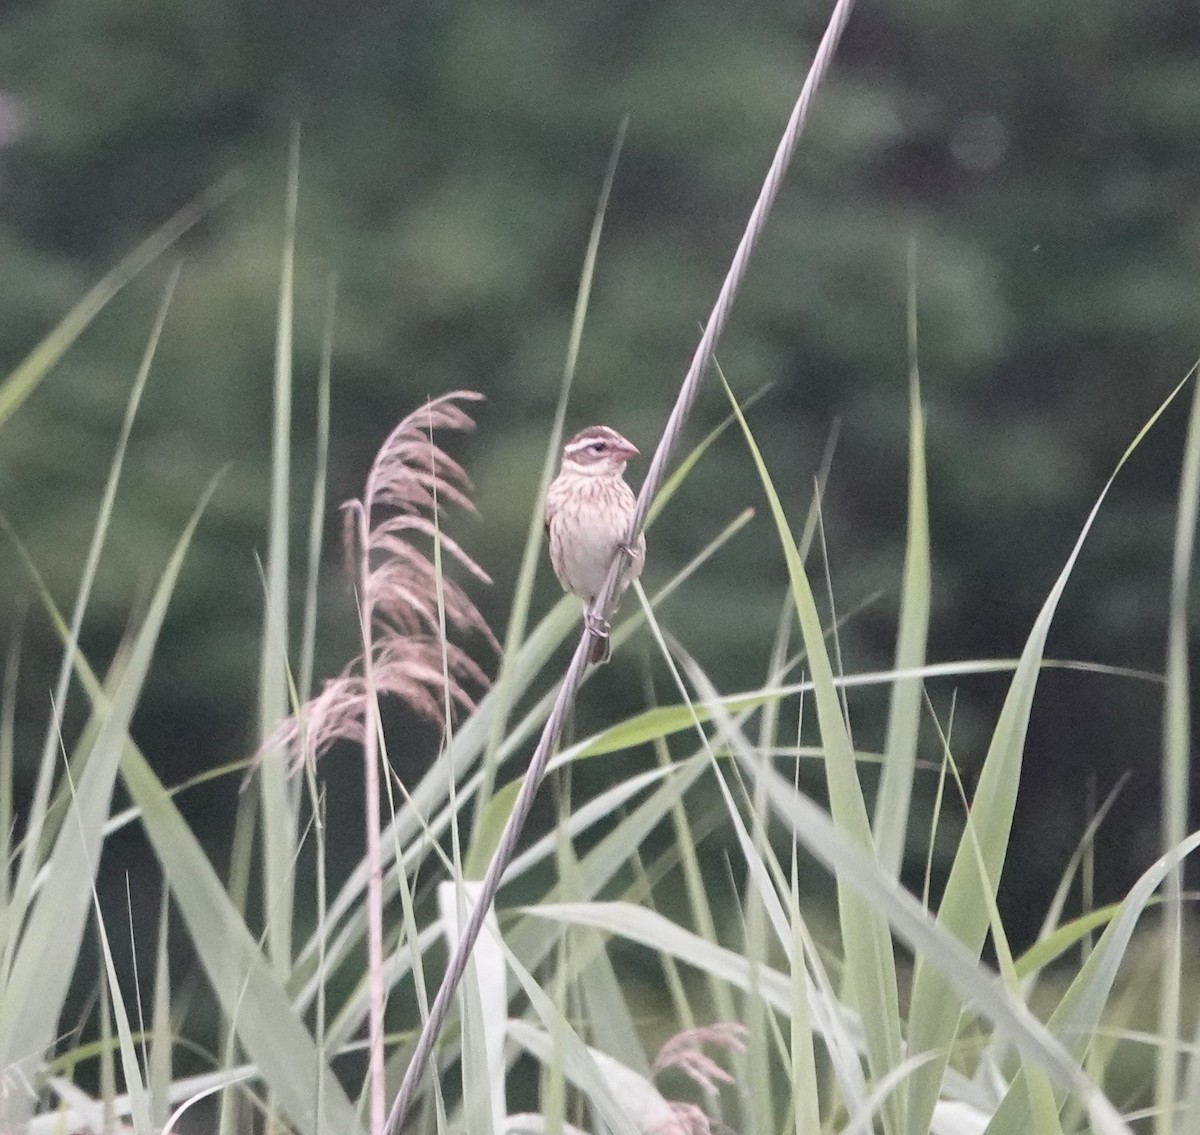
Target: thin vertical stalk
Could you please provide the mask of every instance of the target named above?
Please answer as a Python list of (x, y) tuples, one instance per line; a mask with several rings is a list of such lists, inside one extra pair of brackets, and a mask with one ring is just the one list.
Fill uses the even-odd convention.
[[(666, 468), (731, 311), (734, 299), (778, 193), (814, 96), (828, 70), (853, 6), (853, 0), (837, 1), (710, 315), (643, 483), (625, 544), (633, 548), (644, 527), (650, 505), (666, 474)], [(472, 951), (527, 820), (550, 757), (554, 751), (597, 638), (588, 621), (585, 626), (554, 703), (473, 908), (426, 1019), (387, 1120), (385, 1135), (397, 1130), (408, 1112), (419, 1080), (425, 1070)], [(623, 556), (619, 550), (592, 608), (600, 614), (610, 613)]]
[[(1191, 722), (1189, 704), (1188, 599), (1200, 497), (1200, 386), (1195, 387), (1181, 475), (1173, 560), (1163, 716), (1162, 819), (1164, 852), (1173, 856), (1187, 834)], [(1162, 968), (1159, 1011), (1159, 1046), (1156, 1073), (1156, 1135), (1170, 1135), (1176, 1129), (1176, 1106), (1179, 1084), (1183, 958), (1183, 866), (1177, 859), (1166, 877)]]
[(372, 620), (369, 584), (369, 511), (372, 502), (369, 497), (363, 504), (354, 503), (357, 514), (359, 553), (358, 572), (360, 627), (363, 649), (363, 673), (365, 689), (363, 729), (364, 793), (367, 862), (368, 868), (366, 903), (367, 908), (368, 984), (369, 1003), (368, 1048), (370, 1095), (370, 1133), (380, 1135), (385, 1128), (384, 1031), (383, 920), (383, 888), (377, 699), (373, 663)]

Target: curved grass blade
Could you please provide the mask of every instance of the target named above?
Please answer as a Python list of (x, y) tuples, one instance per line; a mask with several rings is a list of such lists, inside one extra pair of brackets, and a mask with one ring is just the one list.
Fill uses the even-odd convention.
[[(1015, 671), (978, 780), (972, 811), (973, 834), (960, 842), (939, 908), (938, 925), (953, 934), (975, 958), (979, 956), (990, 921), (992, 896), (981, 892), (980, 861), (991, 885), (1000, 879), (1011, 830), (1026, 733), (1049, 629), (1058, 604), (1086, 538), (1117, 474), (1173, 399), (1191, 377), (1190, 373), (1166, 398), (1128, 446), (1089, 513), (1078, 538), (1038, 616)], [(917, 958), (909, 1018), (909, 1052), (935, 1052), (933, 1061), (916, 1072), (910, 1083), (908, 1130), (928, 1130), (963, 1005), (962, 995), (939, 968)]]
[[(297, 1130), (307, 1135), (360, 1132), (357, 1117), (340, 1084), (319, 1057), (316, 1045), (221, 883), (206, 854), (142, 754), (126, 734), (123, 740), (120, 771), (186, 924), (192, 942), (225, 1013), (260, 1075)], [(109, 701), (87, 660), (77, 651), (74, 658), (75, 673), (97, 712), (106, 711)], [(35, 572), (33, 577), (43, 603), (61, 638), (67, 638), (67, 626)]]
[[(268, 550), (265, 567), (265, 595), (258, 695), (260, 744), (289, 710), (288, 659), (290, 468), (295, 249), (299, 186), (299, 131), (295, 127), (290, 148), (285, 209), (285, 225), (277, 311), (274, 374)], [(295, 861), (301, 780), (289, 781), (282, 753), (266, 753), (258, 765), (258, 788), (263, 826), (261, 848), (268, 951), (277, 972), (285, 979), (291, 967)]]
[[(908, 303), (909, 372), (909, 473), (906, 547), (894, 667), (903, 672), (917, 669), (925, 663), (931, 600), (930, 542), (923, 412), (921, 408), (917, 343), (916, 247), (910, 246), (910, 273)], [(915, 679), (897, 679), (891, 690), (883, 765), (874, 811), (874, 832), (878, 858), (882, 866), (899, 876), (906, 840), (921, 709), (921, 684)]]
[[(826, 757), (825, 766), (832, 813), (840, 830), (871, 857), (874, 853), (874, 843), (851, 744), (836, 687), (834, 673), (825, 644), (824, 631), (798, 547), (761, 454), (729, 385), (722, 383), (737, 417), (769, 503), (788, 570), (792, 597), (795, 604), (813, 682), (819, 728)], [(866, 1028), (870, 1066), (876, 1079), (881, 1079), (903, 1059), (897, 981), (891, 939), (886, 920), (838, 877), (838, 908), (846, 956), (846, 976)], [(883, 1113), (884, 1130), (893, 1133), (903, 1130), (902, 1119), (908, 1085), (902, 1082)]]
[[(1065, 1048), (1082, 1055), (1099, 1025), (1103, 1011), (1109, 1004), (1113, 987), (1140, 917), (1150, 905), (1154, 891), (1180, 869), (1185, 858), (1200, 848), (1200, 833), (1194, 833), (1153, 864), (1138, 880), (1119, 906), (1096, 946), (1049, 1018), (1047, 1028), (1060, 1038)], [(1027, 1114), (1028, 1100), (1021, 1073), (1014, 1081), (988, 1129), (990, 1135), (1005, 1132), (1019, 1133), (1029, 1129)], [(1174, 1111), (1176, 1104), (1173, 1096), (1170, 1101), (1158, 1101), (1169, 1110)]]
[[(109, 682), (110, 689), (93, 699), (98, 723), (78, 781), (74, 822), (62, 824), (47, 862), (46, 882), (33, 903), (0, 1002), (0, 1067), (21, 1066), (33, 1071), (51, 1045), (76, 964), (92, 896), (92, 888), (116, 775), (132, 716), (143, 685), (172, 592), (195, 528), (216, 486), (216, 480), (207, 489), (185, 529), (157, 585), (142, 623)], [(9, 1099), (23, 1099), (15, 1092)]]
[[(509, 657), (515, 657), (524, 641), (531, 597), (543, 540), (543, 521), (539, 507), (531, 512), (529, 527), (515, 584), (499, 672), (494, 686), (496, 702), (485, 757), (485, 779), (480, 792), (476, 823), (471, 842), (474, 846), (482, 813), (490, 798), (495, 769), (495, 752), (504, 733), (511, 708), (516, 702), (516, 691), (510, 688)], [(561, 444), (570, 392), (572, 386), (588, 308), (603, 225), (629, 121), (627, 115), (619, 125), (602, 183), (581, 271), (559, 396), (539, 483), (538, 502), (543, 499), (554, 472)], [(469, 871), (476, 872), (475, 856), (468, 859)]]
[(102, 278), (64, 318), (0, 384), (0, 427), (4, 424), (33, 392), (66, 351), (112, 298), (208, 213), (227, 197), (235, 186), (233, 178), (227, 178), (183, 208), (139, 245)]
[[(1191, 731), (1188, 635), (1189, 631), (1188, 601), (1200, 496), (1200, 384), (1194, 390), (1180, 484), (1171, 585), (1163, 723), (1162, 786), (1163, 845), (1170, 850), (1182, 841), (1188, 827), (1191, 751)], [(1183, 890), (1182, 867), (1171, 870), (1167, 878), (1162, 974), (1159, 1008), (1159, 1044), (1154, 1095), (1158, 1110), (1156, 1133), (1170, 1135), (1175, 1126), (1175, 1108), (1178, 1089), (1184, 957)]]
[[(24, 921), (34, 884), (35, 874), (40, 868), (39, 856), (45, 843), (56, 831), (55, 808), (49, 804), (61, 724), (69, 687), (72, 663), (110, 523), (130, 437), (180, 272), (177, 265), (168, 281), (130, 394), (82, 571), (68, 635), (53, 694), (51, 718), (40, 759), (34, 787), (25, 817), (25, 843), (10, 904), (6, 904), (2, 917), (5, 927), (17, 927)], [(13, 941), (5, 930), (0, 936), (4, 944), (4, 974), (8, 972)]]

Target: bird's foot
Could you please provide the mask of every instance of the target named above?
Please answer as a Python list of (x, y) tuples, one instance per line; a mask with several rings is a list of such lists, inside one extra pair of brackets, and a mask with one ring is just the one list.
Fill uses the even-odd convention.
[(594, 665), (608, 662), (612, 647), (610, 643), (611, 625), (609, 621), (593, 611), (589, 610), (585, 612), (585, 624), (596, 640), (592, 646), (589, 659)]
[(598, 614), (590, 610), (585, 613), (585, 624), (595, 637), (602, 639), (607, 639), (611, 632), (611, 625), (609, 621)]

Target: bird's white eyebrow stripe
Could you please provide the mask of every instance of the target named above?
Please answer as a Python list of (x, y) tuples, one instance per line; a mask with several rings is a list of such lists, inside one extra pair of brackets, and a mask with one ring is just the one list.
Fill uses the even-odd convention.
[(564, 452), (568, 454), (574, 454), (585, 450), (598, 441), (603, 441), (612, 444), (615, 440), (615, 435), (609, 432), (594, 430), (573, 439), (566, 445)]

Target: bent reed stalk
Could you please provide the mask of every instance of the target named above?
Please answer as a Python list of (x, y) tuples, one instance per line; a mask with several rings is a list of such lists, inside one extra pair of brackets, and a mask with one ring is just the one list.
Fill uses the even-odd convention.
[[(828, 72), (835, 51), (853, 7), (853, 0), (838, 0), (790, 116), (658, 444), (637, 501), (625, 546), (634, 548), (644, 528), (647, 512), (665, 477), (666, 468), (730, 314), (735, 297), (778, 194), (814, 96)], [(393, 1135), (405, 1119), (475, 945), (528, 818), (549, 761), (555, 749), (598, 637), (590, 625), (585, 624), (498, 845), (424, 1024), (386, 1122), (383, 1135)], [(618, 550), (593, 609), (605, 617), (610, 613), (624, 557)]]

